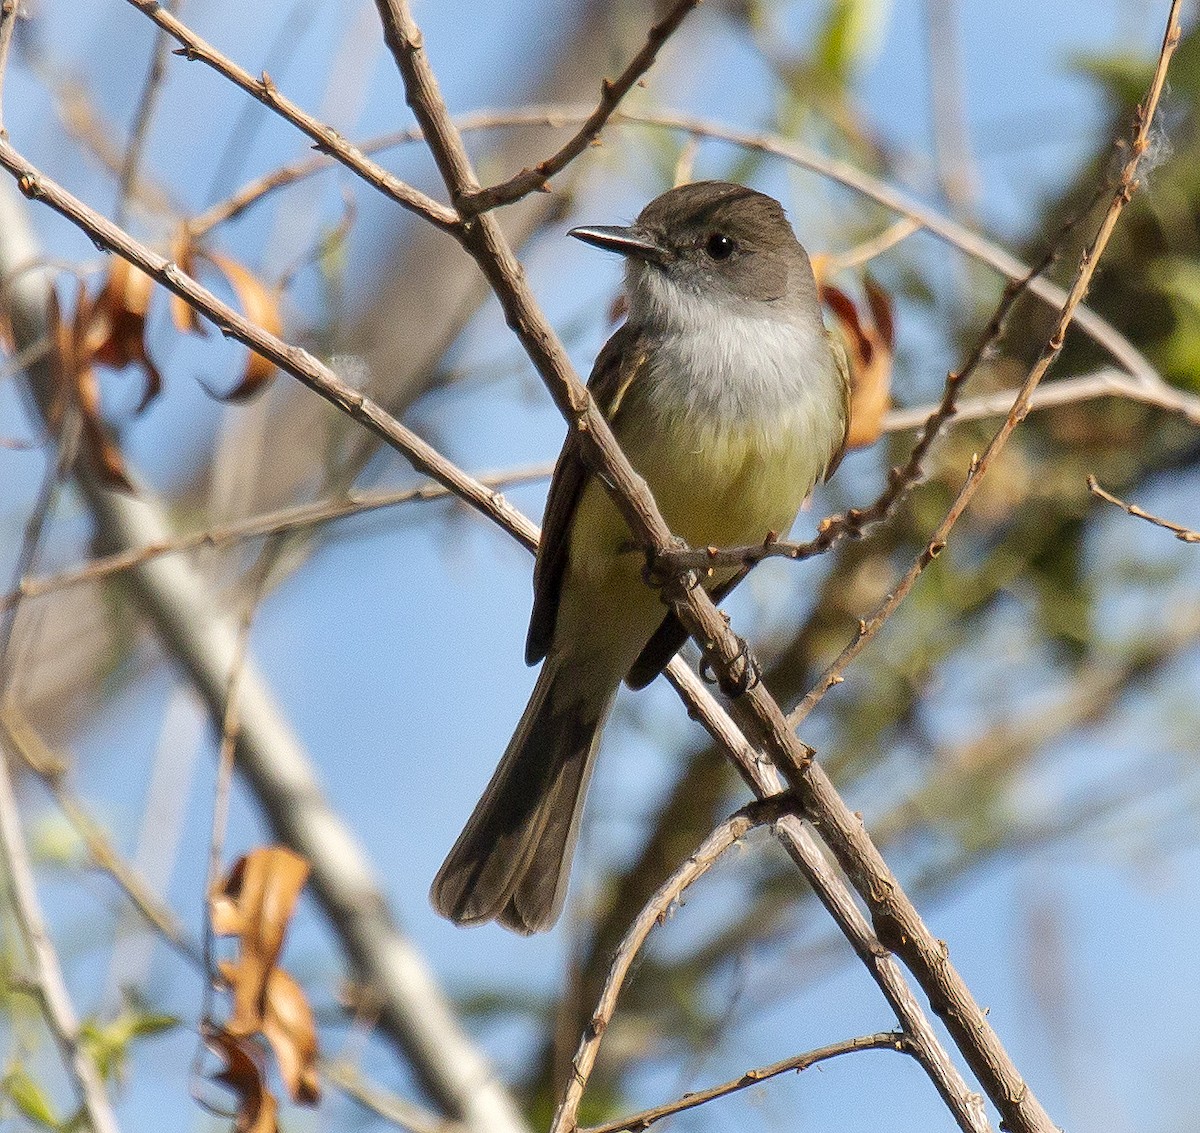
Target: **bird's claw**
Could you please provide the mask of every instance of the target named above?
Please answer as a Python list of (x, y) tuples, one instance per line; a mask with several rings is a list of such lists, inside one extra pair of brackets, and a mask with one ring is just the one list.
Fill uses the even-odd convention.
[(701, 661), (700, 676), (709, 683), (716, 683), (725, 696), (732, 699), (742, 696), (761, 682), (763, 674), (760, 665), (751, 652), (747, 643), (743, 638), (737, 635), (738, 653), (726, 671), (716, 675), (708, 658)]

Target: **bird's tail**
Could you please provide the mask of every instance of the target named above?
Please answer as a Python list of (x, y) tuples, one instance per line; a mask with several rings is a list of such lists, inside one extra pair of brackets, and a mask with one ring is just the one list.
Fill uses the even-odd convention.
[(487, 788), (432, 884), (431, 901), (439, 913), (462, 925), (495, 920), (524, 935), (549, 929), (557, 919), (565, 897), (579, 820), (601, 728), (616, 693), (582, 686), (570, 676), (572, 666), (551, 655), (545, 663), (525, 712)]

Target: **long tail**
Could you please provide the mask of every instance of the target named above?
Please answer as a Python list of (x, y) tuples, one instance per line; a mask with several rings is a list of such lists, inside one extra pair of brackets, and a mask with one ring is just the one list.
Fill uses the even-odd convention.
[(439, 913), (462, 925), (495, 920), (524, 935), (549, 929), (558, 918), (565, 896), (582, 807), (601, 728), (616, 693), (579, 687), (569, 676), (570, 665), (563, 665), (552, 655), (545, 663), (520, 723), (483, 795), (431, 885), (431, 901)]

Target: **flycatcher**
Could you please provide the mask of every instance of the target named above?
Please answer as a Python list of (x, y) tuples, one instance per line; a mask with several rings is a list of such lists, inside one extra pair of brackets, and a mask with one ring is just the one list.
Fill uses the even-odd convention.
[[(735, 183), (701, 182), (672, 189), (648, 204), (631, 227), (577, 227), (569, 235), (626, 257), (627, 319), (600, 352), (587, 385), (630, 462), (647, 483), (670, 529), (693, 547), (745, 545), (787, 532), (815, 482), (832, 474), (844, 450), (848, 418), (848, 386), (844, 358), (824, 327), (811, 265), (777, 200)], [(643, 577), (644, 555), (634, 548), (628, 526), (582, 456), (582, 447), (573, 431), (568, 436), (552, 477), (534, 575), (535, 597), (526, 650), (527, 664), (546, 659), (528, 705), (489, 784), (432, 885), (431, 898), (439, 913), (463, 925), (493, 920), (526, 935), (552, 927), (563, 905), (582, 806), (602, 727), (623, 678), (634, 689), (649, 684), (686, 640), (686, 632)], [(742, 575), (732, 568), (704, 582), (719, 599)]]

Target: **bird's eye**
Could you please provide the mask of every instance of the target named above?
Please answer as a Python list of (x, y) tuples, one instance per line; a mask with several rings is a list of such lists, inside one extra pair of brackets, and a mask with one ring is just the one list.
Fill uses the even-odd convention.
[(729, 258), (735, 250), (735, 243), (730, 237), (722, 233), (713, 233), (708, 237), (705, 247), (706, 252), (711, 259), (719, 261)]

